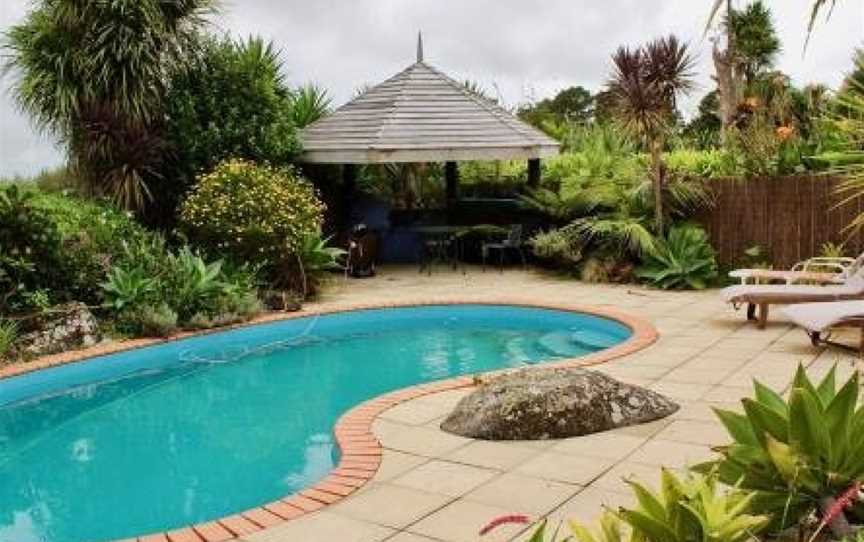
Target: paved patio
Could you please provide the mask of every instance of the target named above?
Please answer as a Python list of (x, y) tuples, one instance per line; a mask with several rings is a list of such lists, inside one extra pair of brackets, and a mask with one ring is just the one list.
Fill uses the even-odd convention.
[[(419, 398), (386, 410), (372, 428), (385, 449), (381, 466), (373, 481), (343, 501), (320, 512), (241, 538), (249, 542), (465, 542), (479, 540), (478, 530), (490, 520), (500, 515), (520, 513), (554, 522), (572, 518), (588, 521), (596, 518), (603, 505), (615, 506), (631, 502), (622, 477), (633, 477), (654, 483), (662, 466), (677, 469), (711, 457), (710, 446), (726, 442), (725, 432), (711, 413), (711, 407), (735, 408), (739, 399), (750, 394), (750, 382), (754, 377), (775, 388), (786, 387), (798, 363), (804, 363), (813, 375), (822, 375), (838, 362), (844, 378), (854, 370), (856, 359), (838, 350), (814, 349), (802, 332), (776, 320), (763, 332), (744, 322), (743, 315), (722, 304), (716, 291), (696, 292), (662, 292), (630, 286), (590, 285), (541, 273), (509, 270), (502, 274), (471, 269), (465, 274), (440, 270), (429, 278), (412, 268), (386, 268), (376, 279), (337, 281), (319, 303), (323, 307), (377, 303), (458, 299), (495, 302), (496, 298), (521, 299), (526, 302), (561, 301), (620, 309), (649, 320), (660, 332), (660, 340), (648, 349), (594, 368), (620, 379), (654, 389), (677, 400), (683, 407), (675, 416), (659, 422), (581, 438), (542, 442), (498, 443), (476, 441), (446, 434), (437, 426), (467, 390), (456, 390)], [(527, 540), (528, 532), (521, 526), (505, 526), (483, 539), (491, 541)]]

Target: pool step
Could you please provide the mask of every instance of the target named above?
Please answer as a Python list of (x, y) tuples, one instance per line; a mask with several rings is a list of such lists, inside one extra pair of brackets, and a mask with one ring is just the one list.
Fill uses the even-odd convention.
[(609, 348), (620, 342), (618, 338), (608, 334), (589, 330), (581, 330), (577, 331), (559, 331), (548, 333), (540, 337), (537, 342), (540, 347), (556, 356), (569, 357), (580, 353), (585, 350), (594, 351)]

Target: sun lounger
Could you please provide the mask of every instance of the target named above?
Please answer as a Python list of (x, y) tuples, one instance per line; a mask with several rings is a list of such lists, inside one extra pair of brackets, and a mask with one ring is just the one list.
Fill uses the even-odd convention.
[(845, 347), (845, 345), (838, 345), (829, 340), (831, 328), (840, 327), (859, 327), (862, 331), (861, 341), (858, 352), (864, 353), (864, 301), (840, 301), (838, 302), (797, 304), (783, 309), (782, 312), (795, 323), (806, 330), (815, 346), (822, 344), (832, 344)]
[(864, 265), (864, 253), (856, 259), (849, 258), (817, 257), (797, 264), (790, 270), (738, 269), (730, 272), (729, 276), (740, 280), (742, 284), (765, 282), (776, 282), (781, 281), (787, 284), (806, 283), (822, 284), (841, 283)]
[(736, 306), (748, 304), (747, 320), (757, 320), (756, 311), (758, 307), (758, 326), (763, 329), (767, 323), (770, 305), (784, 305), (839, 301), (864, 300), (864, 275), (860, 269), (857, 273), (846, 280), (843, 284), (824, 286), (794, 285), (739, 285), (724, 289), (721, 294), (726, 302), (731, 303)]

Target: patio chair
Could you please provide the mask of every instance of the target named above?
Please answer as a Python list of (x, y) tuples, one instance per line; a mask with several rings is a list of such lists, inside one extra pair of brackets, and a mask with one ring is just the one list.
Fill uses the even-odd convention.
[(859, 354), (864, 354), (864, 301), (842, 301), (840, 302), (798, 304), (785, 308), (781, 311), (795, 323), (807, 332), (814, 346), (819, 346), (825, 344), (851, 349), (851, 347), (831, 341), (831, 329), (839, 327), (857, 327), (861, 329), (861, 337), (858, 349)]
[(752, 281), (756, 284), (760, 281), (781, 281), (787, 284), (794, 284), (803, 282), (820, 284), (841, 283), (864, 265), (864, 252), (858, 258), (834, 257), (817, 257), (798, 263), (789, 270), (747, 269), (738, 269), (729, 273), (730, 277), (740, 279), (742, 285)]
[[(854, 300), (864, 300), (864, 269), (860, 269), (841, 284), (824, 286), (798, 285), (740, 285), (727, 288), (722, 291), (722, 295), (726, 302), (731, 303), (736, 307), (744, 303), (748, 304), (747, 319), (752, 321), (756, 320), (760, 329), (766, 326), (768, 319), (770, 305), (783, 305)], [(758, 307), (758, 319), (756, 313)]]
[(523, 226), (520, 224), (515, 224), (510, 226), (507, 236), (504, 240), (495, 242), (483, 242), (481, 248), (481, 254), (484, 273), (485, 272), (487, 259), (492, 251), (499, 251), (499, 270), (503, 272), (505, 258), (507, 251), (516, 252), (520, 257), (523, 268), (527, 267), (527, 262), (523, 247)]

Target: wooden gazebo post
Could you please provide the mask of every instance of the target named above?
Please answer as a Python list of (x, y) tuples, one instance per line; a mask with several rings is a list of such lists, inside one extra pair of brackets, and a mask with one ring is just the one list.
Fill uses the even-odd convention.
[(445, 163), (446, 198), (446, 200), (448, 209), (452, 208), (459, 199), (459, 171), (457, 162), (449, 161)]

